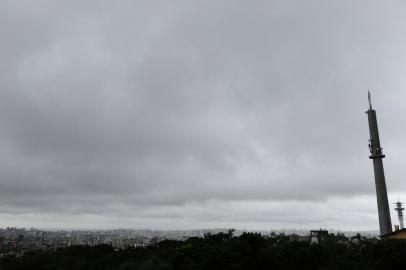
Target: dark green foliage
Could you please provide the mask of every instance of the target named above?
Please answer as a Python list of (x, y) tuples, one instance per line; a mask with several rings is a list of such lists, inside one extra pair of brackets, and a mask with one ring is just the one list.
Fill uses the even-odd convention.
[(377, 241), (376, 239), (364, 240), (360, 237), (354, 242), (349, 240), (343, 235), (331, 235), (325, 240), (318, 244), (311, 244), (307, 241), (298, 241), (299, 237), (274, 234), (268, 237), (255, 233), (245, 233), (238, 237), (233, 236), (233, 230), (227, 233), (209, 234), (202, 238), (191, 238), (185, 241), (165, 240), (150, 248), (141, 248), (116, 251), (110, 246), (103, 245), (94, 247), (78, 246), (63, 248), (53, 252), (31, 252), (19, 257), (8, 256), (0, 259), (0, 269), (5, 270), (38, 269), (46, 270), (51, 269), (63, 270), (68, 269), (83, 269), (90, 270), (94, 269), (137, 270), (184, 270), (188, 269), (207, 270), (227, 269), (234, 270), (253, 269), (257, 270), (266, 269), (293, 269), (297, 270), (324, 269), (402, 269), (397, 266), (406, 264), (406, 241), (394, 240)]

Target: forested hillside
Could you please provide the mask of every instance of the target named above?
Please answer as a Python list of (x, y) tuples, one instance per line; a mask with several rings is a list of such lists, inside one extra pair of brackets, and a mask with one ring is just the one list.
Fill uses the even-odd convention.
[(8, 256), (1, 259), (0, 266), (1, 270), (34, 269), (88, 269), (113, 269), (117, 270), (130, 269), (174, 269), (178, 270), (187, 269), (211, 270), (220, 269), (310, 269), (393, 269), (406, 263), (406, 242), (393, 240), (389, 241), (375, 239), (351, 241), (342, 235), (331, 235), (325, 240), (318, 244), (312, 244), (308, 241), (302, 241), (292, 240), (291, 236), (281, 235), (264, 236), (254, 233), (245, 233), (240, 236), (233, 236), (231, 232), (209, 235), (204, 238), (191, 238), (186, 241), (163, 241), (154, 247), (120, 250), (116, 251), (110, 246), (98, 246), (94, 247), (76, 246), (65, 248), (52, 252), (32, 252), (19, 257)]

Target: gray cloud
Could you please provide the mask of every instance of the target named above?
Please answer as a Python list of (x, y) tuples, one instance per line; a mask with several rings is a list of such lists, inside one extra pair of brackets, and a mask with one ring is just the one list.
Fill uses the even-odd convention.
[[(389, 4), (375, 1), (339, 1), (327, 4), (322, 1), (226, 1), (219, 3), (180, 1), (153, 4), (146, 1), (123, 1), (113, 4), (108, 1), (36, 1), (3, 1), (0, 5), (0, 32), (3, 41), (0, 46), (0, 198), (2, 227), (11, 224), (46, 226), (155, 226), (166, 228), (202, 226), (239, 226), (253, 228), (281, 228), (298, 222), (304, 227), (324, 225), (339, 228), (377, 228), (372, 168), (367, 156), (366, 89), (372, 88), (381, 128), (382, 142), (388, 157), (385, 161), (389, 190), (401, 196), (406, 192), (401, 165), (405, 162), (402, 123), (406, 120), (403, 112), (405, 56), (403, 2)], [(77, 216), (74, 222), (66, 222), (66, 216)], [(337, 207), (345, 201), (353, 203), (347, 207)]]

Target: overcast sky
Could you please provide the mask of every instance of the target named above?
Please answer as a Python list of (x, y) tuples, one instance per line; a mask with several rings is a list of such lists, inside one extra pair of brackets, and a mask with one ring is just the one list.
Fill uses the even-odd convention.
[[(378, 221), (372, 163), (368, 158), (367, 89), (371, 89), (378, 118), (382, 145), (387, 156), (384, 162), (390, 201), (406, 200), (405, 154), (406, 122), (406, 5), (404, 1), (94, 1), (14, 1), (1, 0), (0, 9), (0, 226), (52, 228), (120, 228), (184, 229), (226, 227), (243, 229), (330, 228), (345, 230), (378, 230)], [(392, 211), (392, 221), (397, 224), (397, 219)]]

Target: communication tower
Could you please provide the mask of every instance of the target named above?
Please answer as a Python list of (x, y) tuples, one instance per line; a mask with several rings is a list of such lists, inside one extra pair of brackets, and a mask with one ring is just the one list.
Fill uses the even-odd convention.
[(380, 143), (377, 120), (376, 115), (376, 111), (372, 109), (371, 95), (369, 91), (368, 93), (369, 108), (367, 112), (368, 117), (370, 137), (369, 144), (370, 155), (369, 158), (373, 160), (377, 201), (380, 232), (381, 236), (391, 233), (392, 229), (390, 213), (385, 179), (383, 163), (382, 159), (386, 156), (382, 153), (382, 149)]
[(403, 205), (403, 203), (399, 201), (394, 204), (396, 205), (395, 210), (396, 210), (398, 214), (399, 222), (400, 229), (403, 229), (404, 227), (403, 218), (403, 214), (404, 208), (402, 207)]

